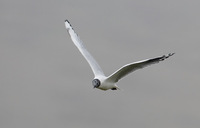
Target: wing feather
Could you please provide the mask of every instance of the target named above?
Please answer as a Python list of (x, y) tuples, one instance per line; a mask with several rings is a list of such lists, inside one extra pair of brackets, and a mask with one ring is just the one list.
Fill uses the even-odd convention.
[(169, 53), (171, 54), (160, 56), (162, 57), (158, 57), (150, 59), (145, 60), (132, 63), (125, 65), (112, 74), (108, 77), (108, 81), (117, 82), (122, 78), (129, 74), (130, 73), (138, 69), (140, 69), (150, 65), (153, 64), (157, 63), (164, 60), (173, 55), (175, 54), (173, 53)]
[(90, 66), (95, 76), (101, 75), (104, 76), (104, 74), (102, 70), (96, 61), (92, 56), (87, 50), (84, 46), (83, 43), (75, 32), (70, 23), (68, 20), (65, 20), (65, 26), (68, 31), (69, 34), (72, 40), (75, 45), (79, 50), (84, 57), (86, 59)]

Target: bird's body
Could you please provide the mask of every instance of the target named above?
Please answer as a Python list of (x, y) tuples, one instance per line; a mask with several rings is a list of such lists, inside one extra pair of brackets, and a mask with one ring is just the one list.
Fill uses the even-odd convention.
[(75, 32), (68, 20), (65, 21), (65, 26), (68, 31), (71, 38), (74, 43), (89, 64), (94, 74), (94, 78), (92, 82), (92, 83), (95, 89), (96, 88), (103, 90), (107, 90), (112, 89), (110, 90), (115, 90), (119, 89), (117, 85), (116, 84), (119, 80), (135, 70), (143, 68), (149, 65), (157, 63), (164, 60), (173, 55), (175, 54), (173, 53), (150, 59), (148, 59), (132, 63), (124, 65), (119, 69), (109, 76), (105, 76), (102, 70), (98, 64), (92, 56), (87, 50), (84, 46), (83, 43)]
[[(98, 76), (94, 78), (93, 81), (98, 80), (100, 81), (100, 86), (96, 88), (103, 90), (109, 90), (107, 89), (115, 90), (119, 89), (117, 85), (115, 85), (117, 84), (113, 82), (108, 79), (108, 77), (104, 76)], [(94, 87), (94, 84), (93, 85)]]

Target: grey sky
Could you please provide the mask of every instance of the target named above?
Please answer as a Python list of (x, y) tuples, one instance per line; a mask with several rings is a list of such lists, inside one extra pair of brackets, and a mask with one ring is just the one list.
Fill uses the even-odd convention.
[[(0, 128), (66, 128), (72, 127), (81, 128), (87, 127), (96, 128), (109, 128), (113, 127), (118, 128), (126, 127), (145, 128), (200, 128), (200, 104), (199, 100), (200, 96), (199, 68), (200, 62), (200, 42), (200, 18), (199, 14), (200, 10), (200, 1), (196, 0), (170, 0), (166, 1), (158, 0), (119, 0), (115, 1), (107, 0), (96, 1), (92, 0), (65, 0), (60, 1), (44, 0), (16, 0), (2, 0), (0, 3), (0, 57), (1, 61), (0, 66)], [(172, 58), (160, 63), (135, 72), (119, 81), (118, 86), (123, 90), (119, 91), (103, 91), (92, 88), (91, 82), (93, 75), (89, 66), (72, 42), (65, 28), (64, 23), (65, 18), (69, 20), (78, 34), (79, 34), (85, 45), (99, 63), (106, 75), (110, 75), (115, 70), (127, 63), (158, 56), (172, 52), (176, 53)]]

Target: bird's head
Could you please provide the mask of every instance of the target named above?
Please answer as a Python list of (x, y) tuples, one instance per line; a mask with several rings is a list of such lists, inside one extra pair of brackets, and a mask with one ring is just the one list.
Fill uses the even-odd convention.
[(100, 80), (98, 79), (94, 79), (92, 82), (92, 84), (94, 88), (98, 88), (101, 84)]

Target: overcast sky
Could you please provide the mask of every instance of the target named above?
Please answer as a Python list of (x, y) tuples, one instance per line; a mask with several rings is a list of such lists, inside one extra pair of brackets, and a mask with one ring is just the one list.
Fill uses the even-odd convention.
[[(200, 0), (115, 0), (61, 0), (57, 1), (49, 0), (1, 0), (0, 3), (0, 75), (0, 128), (127, 128), (200, 128), (200, 84), (199, 80), (200, 76), (200, 14)], [(136, 71), (119, 81), (118, 86), (122, 89), (119, 91), (104, 91), (93, 88), (91, 82), (93, 78), (93, 74), (88, 64), (71, 41), (64, 24), (65, 19), (69, 20), (87, 48), (99, 63), (107, 76), (122, 66), (128, 63), (175, 52), (174, 56), (158, 64), (152, 65), (144, 69)]]

